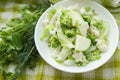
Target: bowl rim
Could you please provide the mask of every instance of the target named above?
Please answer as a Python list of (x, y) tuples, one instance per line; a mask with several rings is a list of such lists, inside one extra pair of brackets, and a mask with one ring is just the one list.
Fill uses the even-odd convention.
[[(38, 28), (35, 28), (34, 39), (36, 47), (41, 57), (50, 65), (56, 69), (66, 72), (73, 73), (82, 73), (91, 71), (96, 69), (100, 67), (105, 64), (113, 55), (117, 47), (117, 46), (119, 39), (119, 31), (117, 23), (112, 14), (104, 7), (98, 3), (93, 1), (85, 0), (83, 1), (90, 1), (88, 2), (93, 3), (102, 8), (106, 11), (106, 13), (110, 15), (112, 19), (114, 24), (115, 24), (116, 28), (115, 26), (117, 32), (115, 33), (117, 34), (116, 39), (117, 40), (115, 44), (114, 42), (115, 46), (112, 52), (111, 51), (112, 54), (109, 58), (109, 59), (108, 59), (98, 66), (97, 67), (86, 70), (80, 71), (82, 72), (78, 71), (73, 71), (69, 70), (69, 71), (65, 69), (64, 70), (60, 68), (59, 68), (56, 66), (48, 62), (45, 58), (45, 56), (44, 58), (42, 54), (41, 56), (41, 52), (37, 46), (37, 42), (36, 38), (37, 34), (36, 35), (37, 31), (36, 33), (37, 29)], [(41, 16), (42, 16), (48, 13), (48, 10), (49, 12), (52, 8), (53, 7), (58, 6), (64, 2), (65, 1), (71, 1), (69, 0), (64, 0), (62, 1), (61, 1), (53, 5), (47, 9), (40, 17), (36, 25), (36, 27), (37, 27), (41, 19)], [(52, 57), (52, 56), (51, 55), (51, 57)]]

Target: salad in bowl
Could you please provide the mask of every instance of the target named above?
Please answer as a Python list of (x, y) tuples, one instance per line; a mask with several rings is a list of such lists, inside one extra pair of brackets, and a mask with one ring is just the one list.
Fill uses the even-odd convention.
[(78, 9), (77, 10), (77, 6), (75, 7), (71, 6), (67, 8), (53, 9), (49, 12), (47, 16), (45, 21), (43, 22), (45, 30), (44, 30), (42, 35), (40, 36), (40, 40), (46, 40), (46, 41), (53, 52), (52, 55), (53, 57), (58, 63), (69, 66), (84, 66), (90, 62), (95, 60), (99, 60), (101, 56), (101, 53), (106, 51), (109, 43), (107, 36), (108, 36), (109, 27), (106, 22), (99, 17), (91, 7), (85, 7)]
[(49, 64), (57, 69), (67, 72), (76, 73), (80, 73), (85, 72), (96, 69), (108, 61), (112, 56), (117, 46), (118, 40), (118, 28), (116, 22), (114, 18), (109, 12), (109, 11), (97, 3), (89, 0), (64, 0), (60, 2), (53, 5), (47, 10), (43, 13), (38, 22), (36, 26), (35, 33), (35, 43), (38, 50), (38, 51), (43, 59)]

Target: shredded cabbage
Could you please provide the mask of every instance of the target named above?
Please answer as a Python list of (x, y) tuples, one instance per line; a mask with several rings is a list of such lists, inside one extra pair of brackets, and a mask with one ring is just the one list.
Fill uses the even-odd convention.
[(66, 36), (64, 35), (61, 29), (60, 28), (57, 32), (57, 35), (60, 42), (62, 46), (65, 46), (69, 48), (74, 48), (74, 44), (73, 46), (72, 41), (70, 41), (70, 39)]

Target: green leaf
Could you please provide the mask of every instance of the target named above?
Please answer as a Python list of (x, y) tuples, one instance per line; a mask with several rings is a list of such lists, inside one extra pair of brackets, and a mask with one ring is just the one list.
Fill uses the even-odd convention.
[[(0, 45), (0, 63), (1, 67), (0, 70), (1, 74), (6, 78), (3, 80), (17, 80), (17, 79), (26, 68), (26, 67), (33, 68), (35, 67), (35, 65), (39, 58), (39, 55), (35, 47), (34, 38), (34, 30), (37, 22), (42, 13), (50, 6), (50, 2), (46, 0), (40, 0), (40, 3), (36, 2), (35, 1), (31, 3), (27, 6), (21, 9), (19, 9), (21, 10), (17, 13), (21, 15), (21, 17), (16, 17), (11, 19), (7, 24), (7, 25), (0, 30), (0, 40), (1, 38)], [(4, 70), (5, 68), (5, 66), (9, 66), (9, 64), (14, 64), (18, 66), (15, 69), (15, 73), (12, 73)]]

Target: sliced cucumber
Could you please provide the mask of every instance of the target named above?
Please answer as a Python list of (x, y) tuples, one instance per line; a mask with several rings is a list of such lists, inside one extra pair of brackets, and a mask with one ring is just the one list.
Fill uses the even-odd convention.
[(75, 49), (77, 51), (85, 51), (90, 47), (91, 41), (91, 40), (85, 37), (78, 35), (76, 36)]

